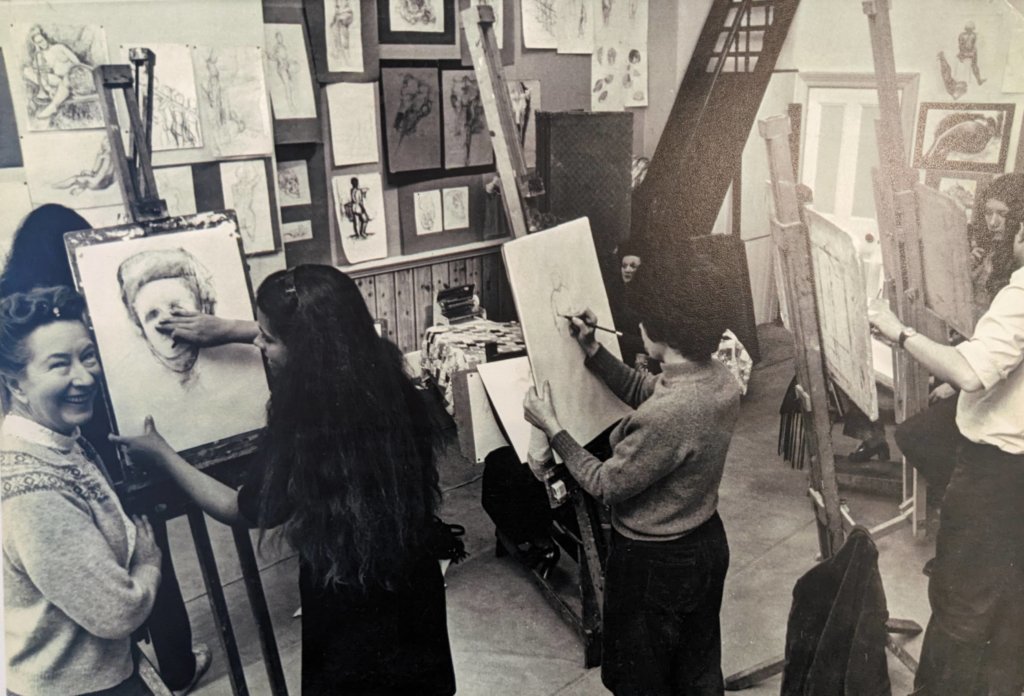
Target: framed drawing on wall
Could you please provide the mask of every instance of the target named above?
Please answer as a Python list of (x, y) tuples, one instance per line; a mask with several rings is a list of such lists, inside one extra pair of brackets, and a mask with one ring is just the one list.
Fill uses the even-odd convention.
[(428, 44), (455, 45), (456, 33), (456, 24), (454, 0), (377, 0), (379, 43), (384, 44)]
[(1010, 137), (1015, 111), (1015, 104), (999, 104), (922, 102), (919, 111), (914, 150), (914, 166), (918, 168), (1000, 173), (1005, 171)]
[(925, 185), (942, 192), (953, 198), (963, 210), (968, 221), (970, 223), (977, 194), (985, 189), (993, 178), (993, 174), (979, 172), (959, 171), (927, 170), (925, 174)]
[(464, 170), (484, 172), (493, 169), (494, 159), (490, 136), (485, 118), (481, 94), (474, 70), (461, 68), (448, 69), (442, 64), (441, 75), (441, 99), (443, 114), (444, 167), (446, 171)]
[(442, 109), (437, 62), (421, 61), (382, 61), (380, 82), (382, 121), (388, 178), (391, 183), (401, 183), (440, 172), (442, 164), (441, 155), (441, 113)]
[(175, 307), (231, 319), (254, 320), (251, 288), (245, 266), (238, 223), (233, 213), (215, 212), (69, 234), (65, 237), (77, 287), (83, 294), (90, 309), (89, 319), (103, 363), (114, 429), (122, 435), (142, 435), (145, 417), (152, 414), (157, 428), (173, 448), (195, 464), (209, 457), (210, 449), (227, 448), (249, 441), (264, 424), (269, 390), (260, 350), (247, 343), (205, 347), (174, 339), (160, 330), (160, 323)]

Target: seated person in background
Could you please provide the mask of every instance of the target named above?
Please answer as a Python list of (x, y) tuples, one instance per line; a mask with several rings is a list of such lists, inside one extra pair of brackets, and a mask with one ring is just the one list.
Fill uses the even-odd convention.
[(105, 693), (114, 696), (132, 696), (150, 693), (134, 671), (131, 636), (149, 616), (161, 579), (161, 556), (146, 518), (129, 519), (118, 501), (101, 458), (81, 434), (80, 427), (92, 418), (101, 373), (97, 352), (81, 319), (84, 302), (70, 287), (54, 287), (13, 294), (0, 301), (0, 375), (6, 408), (0, 432), (0, 474), (2, 485), (5, 632), (7, 692), (20, 695)]
[(623, 335), (618, 339), (623, 362), (631, 366), (635, 365), (636, 356), (645, 351), (638, 327), (639, 322), (632, 295), (631, 284), (635, 278), (642, 264), (640, 244), (626, 240), (618, 245), (617, 254), (620, 259), (620, 273), (608, 289), (608, 298), (615, 326)]
[[(720, 615), (729, 552), (725, 530), (717, 511), (718, 490), (731, 437), (739, 413), (740, 387), (730, 370), (713, 358), (727, 322), (714, 309), (725, 305), (718, 296), (725, 283), (717, 282), (711, 268), (657, 268), (658, 264), (645, 264), (638, 291), (641, 334), (648, 354), (662, 362), (662, 374), (655, 377), (624, 365), (599, 345), (592, 334), (598, 319), (589, 310), (572, 321), (587, 365), (619, 398), (636, 409), (611, 431), (612, 456), (603, 462), (586, 452), (559, 423), (558, 409), (586, 408), (586, 404), (553, 404), (547, 384), (531, 389), (524, 403), (527, 420), (540, 429), (566, 464), (569, 471), (586, 491), (611, 507), (612, 539), (605, 578), (602, 681), (615, 695), (722, 694)], [(549, 453), (537, 450), (536, 432), (529, 463), (540, 479), (550, 462)], [(705, 303), (663, 301), (667, 298), (702, 298)]]
[(956, 426), (959, 431), (956, 459), (942, 503), (934, 567), (928, 587), (932, 612), (915, 678), (915, 694), (936, 695), (988, 694), (994, 696), (1019, 695), (1024, 687), (1024, 520), (1024, 334), (1024, 175), (1014, 174), (1001, 176), (991, 185), (1013, 193), (1002, 230), (992, 246), (993, 268), (1013, 267), (1008, 284), (997, 292), (968, 340), (956, 346), (941, 345), (905, 326), (882, 301), (869, 307), (869, 321), (883, 337), (897, 344), (934, 376), (961, 390), (956, 404)]
[[(47, 204), (36, 209), (26, 217), (15, 233), (14, 240), (0, 279), (0, 296), (51, 286), (73, 286), (73, 279), (65, 248), (63, 235), (67, 232), (90, 229), (90, 224), (73, 210), (56, 204)], [(211, 656), (208, 646), (202, 643), (193, 644), (191, 627), (169, 550), (166, 521), (159, 517), (153, 517), (152, 524), (157, 543), (162, 552), (162, 580), (151, 615), (146, 625), (158, 661), (161, 678), (169, 688), (186, 692), (194, 686), (209, 667)], [(105, 407), (94, 408), (93, 418), (82, 424), (82, 434), (94, 447), (116, 481), (124, 480), (116, 450), (107, 439), (111, 426)], [(232, 331), (241, 332), (236, 323), (201, 314), (204, 331), (208, 335), (230, 335)], [(186, 315), (181, 320), (196, 323), (198, 319)], [(219, 333), (214, 332), (214, 327), (221, 327)]]

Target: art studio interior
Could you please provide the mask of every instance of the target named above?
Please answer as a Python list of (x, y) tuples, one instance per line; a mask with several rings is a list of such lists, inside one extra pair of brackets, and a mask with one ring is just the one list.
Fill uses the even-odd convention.
[(1024, 686), (1024, 226), (1024, 0), (7, 0), (0, 4), (0, 446), (6, 691), (14, 696), (223, 694), (482, 695), (899, 694), (1020, 696)]

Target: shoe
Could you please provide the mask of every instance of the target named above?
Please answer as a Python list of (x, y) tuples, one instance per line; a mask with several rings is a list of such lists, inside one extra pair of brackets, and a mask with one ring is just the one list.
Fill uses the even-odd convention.
[(861, 443), (856, 450), (849, 454), (847, 458), (850, 463), (864, 463), (868, 461), (873, 457), (877, 456), (880, 461), (889, 461), (890, 449), (888, 443), (884, 441), (873, 444), (866, 440)]
[(182, 689), (173, 691), (174, 696), (184, 696), (192, 691), (208, 670), (212, 660), (212, 654), (209, 647), (206, 643), (194, 643), (192, 647), (192, 651), (195, 657), (195, 669), (193, 677), (187, 686)]
[(560, 558), (560, 550), (558, 546), (552, 542), (550, 545), (543, 545), (531, 544), (528, 549), (524, 552), (524, 559), (527, 565), (536, 571), (543, 579), (547, 580)]
[(931, 577), (933, 572), (934, 567), (935, 557), (927, 561), (922, 570), (923, 574), (928, 577)]

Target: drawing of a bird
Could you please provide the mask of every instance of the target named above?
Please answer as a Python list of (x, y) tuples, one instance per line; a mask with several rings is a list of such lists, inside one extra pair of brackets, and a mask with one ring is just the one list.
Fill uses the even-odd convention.
[(1003, 118), (1001, 113), (995, 117), (979, 113), (965, 112), (967, 113), (953, 113), (941, 119), (934, 130), (934, 141), (923, 159), (925, 167), (942, 167), (950, 155), (977, 154), (983, 152), (993, 138), (998, 138), (1002, 132)]

